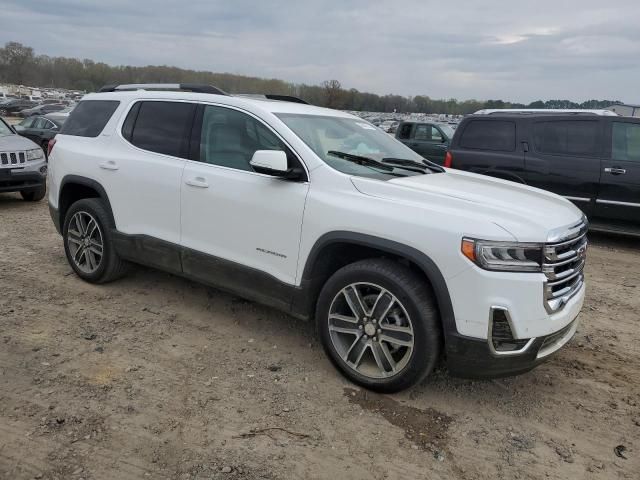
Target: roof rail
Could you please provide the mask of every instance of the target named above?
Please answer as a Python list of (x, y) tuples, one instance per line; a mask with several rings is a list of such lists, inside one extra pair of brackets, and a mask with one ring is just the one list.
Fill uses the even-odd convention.
[(205, 93), (229, 96), (229, 94), (218, 88), (211, 85), (202, 84), (180, 83), (170, 84), (172, 83), (160, 83), (156, 84), (124, 84), (120, 85), (116, 84), (103, 86), (98, 92), (111, 92), (137, 90), (169, 90), (173, 91), (178, 90), (188, 91), (196, 93)]
[(288, 95), (270, 94), (235, 94), (234, 96), (250, 98), (263, 99), (296, 103), (309, 105), (308, 102), (298, 97)]
[(550, 114), (585, 115), (614, 116), (618, 116), (616, 113), (610, 110), (602, 109), (483, 109), (475, 112), (473, 114), (482, 115), (505, 114)]

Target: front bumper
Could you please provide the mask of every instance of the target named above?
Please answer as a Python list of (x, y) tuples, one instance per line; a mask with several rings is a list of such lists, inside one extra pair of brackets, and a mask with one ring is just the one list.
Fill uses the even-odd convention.
[(0, 192), (4, 192), (27, 191), (39, 189), (46, 185), (46, 169), (44, 174), (37, 170), (24, 171), (16, 169), (6, 169), (0, 168)]
[(575, 334), (579, 321), (576, 313), (570, 322), (558, 331), (533, 339), (523, 352), (512, 355), (497, 354), (490, 346), (489, 340), (468, 337), (457, 333), (448, 333), (446, 340), (446, 359), (448, 369), (451, 375), (464, 378), (496, 378), (521, 374), (529, 371), (552, 356), (571, 340)]

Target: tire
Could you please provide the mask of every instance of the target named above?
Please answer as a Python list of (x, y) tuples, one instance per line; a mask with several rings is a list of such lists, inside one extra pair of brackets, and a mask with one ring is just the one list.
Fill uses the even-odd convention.
[[(73, 203), (66, 213), (63, 226), (63, 239), (65, 252), (68, 262), (78, 276), (89, 283), (106, 283), (117, 279), (125, 275), (129, 265), (119, 257), (114, 247), (112, 232), (113, 222), (102, 201), (96, 198), (86, 198)], [(102, 248), (98, 248), (101, 243)]]
[(41, 201), (45, 197), (46, 193), (46, 185), (42, 185), (42, 186), (34, 190), (20, 191), (21, 196), (25, 201), (34, 202)]
[[(325, 351), (334, 365), (351, 381), (365, 388), (379, 392), (392, 393), (405, 389), (423, 380), (433, 369), (440, 357), (442, 348), (442, 338), (440, 318), (430, 288), (421, 277), (402, 264), (390, 259), (369, 259), (356, 262), (340, 269), (326, 282), (319, 296), (316, 309), (316, 322), (321, 342)], [(355, 290), (364, 302), (365, 311), (356, 303)], [(362, 317), (356, 326), (352, 323), (358, 316)], [(404, 341), (407, 345), (397, 345), (397, 341)], [(347, 296), (357, 311), (351, 307)]]

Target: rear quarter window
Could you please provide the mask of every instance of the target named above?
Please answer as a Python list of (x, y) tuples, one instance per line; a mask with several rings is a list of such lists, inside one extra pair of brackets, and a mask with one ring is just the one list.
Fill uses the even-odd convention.
[(460, 146), (464, 148), (479, 150), (502, 151), (514, 151), (516, 143), (515, 135), (516, 131), (515, 123), (510, 121), (484, 120), (471, 120), (463, 130), (460, 141)]
[(74, 109), (65, 123), (60, 133), (66, 135), (86, 137), (97, 137), (102, 131), (119, 105), (120, 101), (102, 100), (83, 100)]

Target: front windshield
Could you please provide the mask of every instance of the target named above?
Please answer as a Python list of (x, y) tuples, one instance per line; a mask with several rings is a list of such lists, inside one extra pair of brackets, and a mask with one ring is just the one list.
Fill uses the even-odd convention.
[(330, 166), (342, 172), (347, 174), (386, 179), (402, 176), (418, 175), (422, 173), (398, 167), (380, 168), (374, 165), (353, 163), (328, 152), (341, 152), (346, 154), (364, 157), (379, 161), (390, 158), (423, 162), (422, 157), (373, 125), (363, 120), (341, 117), (298, 114), (278, 113), (277, 116), (323, 160)]
[(0, 137), (10, 135), (14, 134), (13, 133), (13, 132), (6, 123), (2, 120), (0, 120)]

